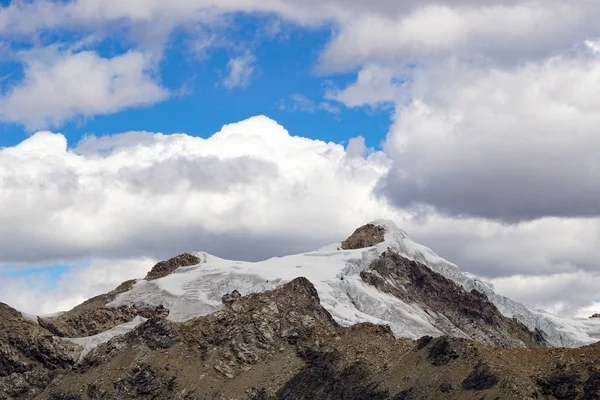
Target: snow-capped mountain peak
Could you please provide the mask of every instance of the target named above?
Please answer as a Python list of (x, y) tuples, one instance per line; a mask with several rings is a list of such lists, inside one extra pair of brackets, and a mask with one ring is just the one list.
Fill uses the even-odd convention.
[[(198, 264), (178, 268), (168, 275), (154, 280), (138, 280), (129, 291), (120, 294), (107, 306), (116, 307), (137, 305), (162, 306), (170, 310), (169, 320), (182, 321), (209, 314), (223, 307), (221, 296), (236, 290), (243, 295), (269, 290), (303, 276), (313, 283), (319, 294), (323, 306), (342, 326), (365, 322), (389, 325), (396, 336), (416, 339), (424, 335), (437, 336), (445, 334), (462, 337), (473, 337), (468, 328), (456, 325), (460, 318), (442, 315), (428, 304), (429, 300), (422, 301), (406, 287), (400, 292), (395, 292), (395, 287), (414, 284), (403, 277), (390, 277), (378, 287), (373, 285), (374, 280), (369, 278), (367, 284), (365, 274), (378, 274), (370, 270), (374, 262), (390, 252), (423, 266), (460, 286), (468, 293), (474, 290), (482, 294), (508, 319), (516, 318), (531, 331), (540, 335), (551, 345), (574, 347), (596, 342), (600, 337), (600, 321), (557, 317), (548, 313), (531, 310), (519, 303), (495, 293), (493, 287), (471, 274), (462, 273), (456, 265), (441, 258), (430, 249), (411, 240), (407, 234), (391, 220), (377, 220), (358, 229), (345, 241), (323, 247), (316, 251), (265, 260), (260, 262), (248, 262), (225, 260), (203, 252), (193, 253), (198, 259)], [(392, 286), (381, 289), (383, 284)]]

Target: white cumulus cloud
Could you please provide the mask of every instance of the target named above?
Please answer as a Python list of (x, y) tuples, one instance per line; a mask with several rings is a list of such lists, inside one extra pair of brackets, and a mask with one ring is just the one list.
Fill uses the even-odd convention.
[(113, 113), (130, 107), (151, 105), (168, 97), (168, 91), (162, 87), (153, 74), (151, 62), (144, 54), (133, 51), (111, 58), (102, 58), (95, 51), (63, 52), (51, 49), (42, 52), (34, 51), (23, 53), (24, 71), (24, 78), (0, 94), (0, 121), (21, 123), (30, 129), (56, 125), (74, 117)]
[(109, 257), (168, 257), (180, 252), (200, 249), (234, 258), (259, 258), (272, 256), (276, 245), (278, 255), (308, 249), (337, 239), (339, 235), (371, 219), (387, 215), (392, 211), (371, 194), (377, 179), (388, 169), (388, 160), (380, 153), (372, 153), (368, 159), (348, 156), (341, 145), (292, 136), (282, 127), (266, 117), (258, 117), (228, 126), (208, 139), (180, 135), (145, 134), (133, 133), (98, 139), (89, 136), (76, 149), (68, 149), (64, 136), (48, 132), (37, 133), (17, 146), (0, 150), (0, 201), (4, 206), (0, 211), (0, 237), (4, 244), (0, 250), (0, 262), (15, 263), (73, 259), (91, 254)]

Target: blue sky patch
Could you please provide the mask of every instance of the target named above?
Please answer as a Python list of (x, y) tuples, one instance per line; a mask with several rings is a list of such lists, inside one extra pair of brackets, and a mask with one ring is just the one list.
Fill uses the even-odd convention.
[[(186, 133), (194, 136), (207, 137), (215, 133), (225, 124), (239, 121), (257, 115), (266, 115), (282, 124), (293, 135), (342, 143), (355, 136), (365, 136), (367, 146), (378, 148), (387, 133), (390, 121), (390, 109), (348, 108), (337, 102), (323, 99), (328, 87), (343, 88), (357, 78), (354, 71), (332, 76), (320, 76), (316, 71), (319, 55), (331, 36), (331, 26), (309, 29), (301, 29), (293, 25), (282, 23), (275, 25), (278, 31), (268, 32), (270, 25), (278, 21), (270, 16), (237, 14), (228, 17), (235, 22), (227, 27), (227, 43), (214, 45), (206, 50), (206, 54), (196, 54), (193, 46), (194, 40), (200, 40), (191, 29), (178, 29), (172, 34), (161, 59), (152, 70), (158, 82), (170, 92), (169, 98), (151, 106), (129, 107), (103, 115), (73, 117), (59, 126), (47, 127), (53, 131), (64, 133), (72, 147), (86, 134), (102, 136), (129, 131), (146, 131), (166, 133)], [(112, 58), (136, 49), (132, 42), (117, 35), (110, 35), (99, 41), (83, 42), (85, 35), (81, 33), (53, 31), (41, 34), (39, 40), (44, 46), (82, 43), (75, 51), (94, 51), (103, 58)], [(246, 85), (229, 89), (222, 83), (228, 73), (228, 61), (246, 53), (251, 54), (254, 60), (253, 71)], [(11, 59), (0, 62), (0, 89), (4, 93), (23, 79), (22, 65)], [(20, 125), (13, 123), (0, 123), (0, 147), (15, 145), (32, 133)], [(16, 52), (32, 45), (23, 42)], [(203, 34), (210, 37), (211, 30)]]

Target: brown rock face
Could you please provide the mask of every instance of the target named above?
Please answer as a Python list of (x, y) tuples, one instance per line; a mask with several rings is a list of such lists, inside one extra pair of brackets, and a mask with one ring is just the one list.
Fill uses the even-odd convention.
[(45, 389), (50, 382), (54, 370), (72, 366), (78, 358), (81, 348), (73, 344), (65, 343), (54, 337), (49, 332), (30, 321), (23, 319), (20, 313), (7, 305), (0, 302), (0, 400), (30, 399)]
[(23, 318), (19, 312), (0, 302), (0, 377), (33, 370), (37, 365), (51, 370), (69, 367), (75, 363), (81, 350), (80, 346), (56, 338), (46, 330), (34, 323)]
[(374, 246), (384, 241), (385, 228), (371, 224), (367, 224), (357, 229), (352, 235), (342, 242), (342, 249), (349, 250), (357, 249)]
[(94, 396), (81, 396), (81, 399), (126, 399), (141, 398), (166, 399), (249, 398), (246, 392), (254, 386), (267, 390), (271, 396), (302, 368), (303, 362), (296, 354), (298, 347), (313, 345), (315, 337), (332, 337), (339, 328), (330, 315), (320, 304), (317, 292), (311, 283), (304, 278), (300, 278), (269, 292), (240, 297), (228, 307), (213, 314), (182, 323), (174, 323), (164, 320), (150, 320), (129, 333), (97, 348), (88, 355), (79, 373), (71, 375), (49, 387), (45, 393), (67, 396), (79, 395), (81, 387), (88, 394), (93, 387)]
[(170, 274), (177, 269), (181, 267), (192, 266), (200, 263), (201, 259), (193, 255), (185, 253), (178, 256), (165, 261), (160, 262), (155, 265), (150, 272), (146, 275), (145, 280), (153, 280), (161, 278), (166, 276)]
[(31, 398), (45, 388), (50, 381), (54, 370), (70, 369), (77, 360), (82, 349), (77, 345), (62, 340), (36, 324), (23, 318), (19, 312), (0, 302), (0, 400), (12, 400), (24, 398)]
[[(115, 308), (105, 306), (112, 301), (120, 294), (132, 289), (136, 280), (131, 280), (123, 283), (113, 291), (90, 299), (71, 310), (57, 317), (47, 318), (38, 318), (39, 324), (57, 336), (70, 338), (90, 336), (101, 333), (121, 324), (129, 322), (139, 315), (145, 318), (166, 318), (170, 311), (161, 306), (155, 307), (143, 305), (126, 306)], [(154, 280), (168, 275), (180, 267), (191, 266), (200, 263), (201, 259), (187, 252), (171, 259), (157, 263), (147, 275), (145, 280)]]
[(232, 293), (223, 295), (222, 298), (222, 303), (227, 306), (231, 306), (235, 301), (241, 297), (241, 295), (238, 290), (234, 290)]
[[(512, 349), (493, 347), (472, 340), (447, 337), (425, 337), (417, 341), (395, 339), (388, 327), (369, 324), (340, 327), (320, 304), (318, 295), (312, 284), (302, 277), (268, 292), (239, 297), (227, 307), (213, 314), (182, 323), (175, 323), (162, 319), (151, 319), (130, 332), (96, 348), (78, 366), (68, 361), (60, 371), (53, 372), (55, 361), (65, 354), (59, 345), (45, 349), (39, 362), (14, 348), (21, 360), (34, 365), (31, 369), (0, 377), (0, 400), (127, 400), (131, 399), (178, 400), (227, 399), (246, 400), (289, 400), (328, 399), (332, 400), (467, 399), (600, 399), (600, 371), (596, 365), (600, 355), (600, 344), (580, 349), (550, 349), (546, 348)], [(25, 340), (33, 331), (43, 334), (44, 329), (21, 319), (17, 312), (7, 307), (0, 307), (0, 326), (13, 331), (13, 341)], [(5, 329), (0, 331), (0, 343), (10, 342)], [(27, 348), (40, 349), (35, 340), (27, 344)], [(427, 286), (428, 277), (423, 277), (420, 284)], [(11, 320), (10, 326), (2, 324)]]
[(600, 319), (600, 313), (595, 313), (597, 314), (593, 314), (590, 318), (595, 319)]
[(145, 318), (166, 318), (170, 312), (163, 307), (137, 306), (113, 308), (106, 307), (106, 304), (114, 300), (118, 294), (131, 290), (135, 281), (131, 280), (125, 282), (114, 290), (106, 294), (100, 295), (88, 300), (75, 308), (57, 317), (47, 318), (38, 318), (38, 323), (45, 328), (57, 336), (69, 338), (91, 336), (106, 331), (118, 325), (129, 322), (137, 316), (141, 316)]
[[(496, 307), (482, 294), (476, 291), (467, 292), (460, 286), (422, 264), (405, 258), (392, 251), (388, 250), (365, 271), (361, 272), (361, 278), (367, 283), (408, 303), (415, 303), (431, 311), (431, 315), (437, 315), (437, 327), (447, 334), (457, 336), (456, 327), (472, 339), (500, 347), (527, 347), (546, 346), (545, 341), (516, 320), (504, 317)], [(449, 320), (453, 325), (448, 324), (445, 319)]]

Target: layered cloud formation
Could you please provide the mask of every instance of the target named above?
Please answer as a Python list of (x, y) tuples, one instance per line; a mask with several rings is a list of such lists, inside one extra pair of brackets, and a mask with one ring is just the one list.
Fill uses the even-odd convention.
[(530, 63), (508, 70), (494, 68), (483, 70), (464, 67), (456, 67), (424, 72), (425, 76), (418, 76), (411, 90), (412, 102), (398, 110), (399, 115), (389, 134), (387, 145), (388, 152), (395, 161), (395, 168), (382, 187), (382, 191), (402, 207), (421, 204), (433, 206), (446, 214), (473, 216), (516, 222), (551, 216), (562, 217), (594, 217), (600, 215), (600, 188), (594, 183), (600, 181), (600, 164), (596, 152), (600, 142), (597, 128), (600, 124), (600, 96), (600, 59), (592, 47), (585, 47), (570, 57), (564, 55), (556, 56), (538, 63)]
[[(76, 43), (6, 52), (23, 67), (23, 78), (0, 91), (0, 120), (22, 124), (30, 130), (58, 127), (64, 121), (167, 101), (172, 93), (158, 78), (164, 48), (175, 29), (188, 33), (191, 49), (224, 44), (232, 15), (243, 13), (268, 17), (301, 29), (330, 28), (332, 33), (314, 68), (319, 74), (356, 73), (356, 81), (345, 87), (327, 87), (321, 101), (290, 93), (293, 104), (281, 107), (338, 112), (338, 107), (387, 107), (394, 110), (391, 127), (381, 151), (369, 151), (360, 138), (349, 139), (348, 147), (293, 136), (276, 123), (262, 116), (227, 126), (208, 139), (133, 131), (101, 138), (91, 136), (70, 149), (62, 135), (41, 131), (17, 146), (0, 150), (0, 236), (0, 263), (15, 264), (78, 260), (88, 257), (117, 260), (159, 259), (196, 248), (232, 258), (255, 259), (310, 249), (342, 238), (364, 222), (379, 217), (397, 219), (411, 236), (470, 271), (493, 279), (500, 291), (534, 305), (569, 314), (594, 311), (599, 276), (600, 210), (598, 146), (600, 75), (600, 8), (597, 1), (517, 0), (470, 1), (248, 0), (105, 1), (83, 0), (57, 2), (15, 2), (0, 10), (0, 39), (34, 43), (46, 30), (78, 34)], [(234, 47), (222, 85), (230, 90), (251, 84), (257, 57), (251, 49)], [(127, 42), (128, 51), (116, 57), (101, 56), (90, 44), (99, 37)], [(65, 95), (52, 98), (59, 86)]]

